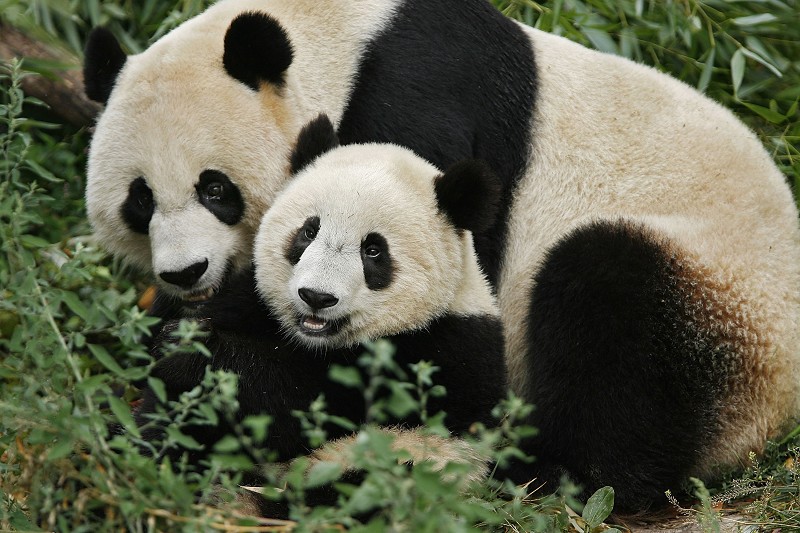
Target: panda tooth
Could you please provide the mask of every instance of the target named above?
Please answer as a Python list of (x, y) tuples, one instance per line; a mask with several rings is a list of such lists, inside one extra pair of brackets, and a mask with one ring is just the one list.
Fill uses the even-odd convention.
[(303, 326), (310, 330), (318, 331), (323, 329), (327, 326), (327, 321), (312, 316), (308, 316), (303, 319)]
[(200, 302), (205, 301), (209, 299), (213, 296), (214, 292), (213, 288), (210, 288), (200, 293), (192, 294), (186, 297), (185, 300), (191, 302)]

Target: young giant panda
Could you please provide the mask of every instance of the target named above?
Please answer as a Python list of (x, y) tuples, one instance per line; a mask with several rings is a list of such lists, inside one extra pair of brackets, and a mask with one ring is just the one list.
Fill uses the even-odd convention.
[[(197, 310), (210, 335), (203, 341), (212, 355), (179, 352), (159, 359), (151, 374), (162, 380), (171, 400), (201, 384), (206, 368), (229, 370), (239, 376), (237, 421), (257, 413), (271, 416), (265, 448), (276, 452), (276, 461), (287, 461), (309, 450), (294, 410), (305, 411), (320, 394), (325, 395), (327, 413), (359, 424), (367, 421), (367, 405), (361, 390), (345, 386), (328, 378), (332, 364), (357, 368), (367, 384), (369, 369), (361, 369), (354, 363), (366, 350), (362, 342), (387, 337), (395, 347), (393, 360), (408, 377), (414, 377), (410, 365), (426, 359), (438, 368), (432, 379), (447, 390), (444, 397), (431, 397), (425, 409), (432, 415), (444, 410), (446, 428), (457, 434), (467, 432), (474, 421), (493, 426), (492, 410), (507, 393), (502, 325), (490, 286), (480, 269), (472, 242), (472, 232), (481, 232), (495, 217), (500, 188), (496, 176), (482, 163), (470, 159), (442, 173), (404, 147), (377, 144), (355, 145), (333, 149), (338, 143), (331, 122), (323, 115), (302, 130), (292, 160), (293, 179), (265, 216), (255, 244), (255, 270), (235, 274), (213, 299)], [(473, 465), (472, 479), (483, 475), (486, 465), (461, 441), (445, 442), (436, 437), (424, 437), (413, 429), (422, 422), (416, 414), (387, 421), (404, 447), (427, 441), (436, 446), (419, 446), (421, 458), (443, 461), (443, 456)], [(222, 415), (217, 426), (192, 426), (186, 432), (205, 447), (189, 453), (190, 462), (197, 463), (221, 437), (234, 432)], [(145, 425), (159, 404), (154, 390), (145, 389), (143, 404), (136, 414), (139, 425)], [(315, 457), (346, 459), (346, 446), (340, 441), (317, 451)], [(152, 425), (143, 428), (144, 439), (155, 440), (164, 429)], [(343, 437), (348, 432), (340, 426), (327, 424), (328, 437)], [(178, 321), (173, 319), (162, 330), (159, 340), (166, 340)], [(373, 402), (389, 392), (381, 388)], [(172, 450), (171, 455), (177, 457), (185, 450)]]
[(664, 502), (663, 490), (678, 487), (687, 476), (711, 477), (719, 468), (739, 463), (800, 412), (800, 234), (796, 209), (786, 182), (754, 135), (729, 112), (691, 88), (654, 70), (509, 21), (484, 0), (222, 0), (135, 56), (127, 57), (107, 31), (97, 30), (87, 44), (85, 74), (88, 95), (106, 104), (92, 142), (88, 166), (87, 207), (97, 236), (109, 249), (154, 272), (166, 292), (189, 302), (213, 295), (228, 274), (246, 266), (257, 224), (289, 176), (291, 144), (301, 126), (322, 111), (331, 116), (343, 144), (382, 140), (406, 146), (441, 169), (465, 158), (484, 158), (502, 180), (501, 208), (496, 223), (474, 240), (480, 263), (494, 287), (505, 326), (506, 354), (513, 390), (537, 406), (530, 422), (541, 430), (529, 447), (539, 461), (514, 473), (521, 480), (534, 475), (555, 480), (564, 472), (591, 490), (608, 483), (615, 487), (618, 510), (638, 510)]

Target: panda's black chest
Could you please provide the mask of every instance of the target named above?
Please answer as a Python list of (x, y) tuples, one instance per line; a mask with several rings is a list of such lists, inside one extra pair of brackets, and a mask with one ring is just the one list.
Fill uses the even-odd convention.
[[(265, 447), (278, 454), (278, 460), (285, 460), (307, 451), (310, 446), (302, 431), (299, 413), (308, 412), (313, 402), (322, 397), (325, 402), (325, 410), (327, 414), (348, 419), (357, 424), (363, 421), (366, 409), (362, 393), (355, 389), (346, 387), (330, 379), (331, 365), (347, 365), (350, 358), (340, 352), (319, 353), (301, 350), (289, 345), (285, 339), (245, 338), (233, 337), (228, 339), (217, 336), (217, 344), (211, 364), (212, 369), (226, 370), (238, 375), (238, 395), (239, 409), (236, 418), (239, 422), (249, 415), (269, 415), (270, 419)], [(325, 424), (323, 428), (330, 438), (342, 436), (348, 431), (336, 424)], [(232, 428), (220, 427), (221, 433), (227, 432)]]

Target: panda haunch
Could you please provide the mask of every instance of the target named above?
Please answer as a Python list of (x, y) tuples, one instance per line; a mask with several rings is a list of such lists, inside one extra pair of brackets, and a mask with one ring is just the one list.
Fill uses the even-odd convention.
[(496, 289), (503, 322), (512, 389), (538, 406), (530, 422), (543, 429), (530, 447), (539, 460), (532, 470), (520, 467), (518, 477), (567, 473), (591, 490), (603, 484), (615, 485), (619, 509), (636, 510), (666, 502), (662, 493), (690, 475), (708, 476), (758, 450), (800, 412), (800, 236), (796, 208), (784, 179), (754, 135), (728, 111), (687, 86), (652, 69), (511, 22), (482, 0), (355, 0), (348, 2), (297, 0), (224, 0), (165, 36), (143, 53), (126, 59), (102, 31), (87, 46), (86, 78), (93, 95), (108, 102), (91, 145), (86, 204), (98, 238), (111, 250), (154, 272), (174, 295), (196, 301), (213, 293), (228, 274), (246, 266), (258, 222), (289, 176), (291, 145), (300, 127), (322, 111), (332, 117), (343, 145), (377, 140), (406, 146), (441, 169), (472, 156), (486, 160), (499, 176), (503, 187), (498, 222), (474, 239), (479, 261)]
[[(489, 283), (481, 271), (472, 244), (472, 231), (479, 231), (495, 217), (500, 188), (496, 177), (479, 161), (464, 161), (443, 173), (403, 147), (373, 144), (332, 148), (335, 134), (327, 117), (320, 117), (301, 131), (299, 144), (304, 147), (302, 166), (264, 218), (255, 245), (255, 270), (235, 274), (216, 296), (198, 311), (210, 334), (203, 342), (212, 354), (210, 359), (201, 353), (179, 353), (159, 358), (151, 375), (163, 381), (170, 399), (201, 384), (206, 368), (230, 370), (239, 376), (237, 419), (267, 413), (271, 419), (265, 448), (277, 453), (276, 461), (288, 461), (309, 450), (295, 411), (305, 411), (323, 393), (328, 414), (360, 424), (366, 422), (367, 404), (362, 392), (329, 379), (332, 364), (358, 369), (365, 384), (369, 373), (353, 364), (366, 351), (363, 342), (386, 337), (396, 348), (392, 359), (405, 374), (413, 375), (410, 365), (426, 359), (439, 368), (432, 380), (446, 389), (445, 397), (431, 397), (426, 407), (428, 413), (445, 412), (444, 425), (455, 434), (464, 434), (475, 421), (494, 426), (493, 409), (507, 394), (502, 327)], [(444, 453), (471, 466), (469, 480), (483, 477), (487, 465), (461, 440), (450, 442), (414, 430), (422, 421), (415, 414), (385, 422), (417, 460), (434, 460), (440, 464)], [(187, 451), (190, 462), (196, 465), (222, 436), (233, 431), (222, 415), (217, 426), (190, 427), (185, 431), (205, 447), (200, 451), (176, 449), (169, 452), (176, 457)], [(347, 463), (347, 439), (317, 449), (312, 460), (335, 457)], [(144, 425), (159, 405), (154, 391), (145, 388), (143, 404), (136, 414), (137, 423)], [(324, 425), (330, 438), (346, 437), (349, 432), (333, 423)], [(157, 440), (164, 429), (160, 426), (142, 429), (145, 440)], [(159, 341), (167, 340), (179, 321), (174, 318), (163, 327)], [(466, 205), (480, 221), (460, 216)], [(382, 388), (372, 401), (379, 401), (387, 393)], [(308, 327), (308, 323), (337, 325), (328, 327)], [(429, 447), (413, 443), (430, 441), (435, 446)], [(316, 220), (310, 233), (308, 219)]]

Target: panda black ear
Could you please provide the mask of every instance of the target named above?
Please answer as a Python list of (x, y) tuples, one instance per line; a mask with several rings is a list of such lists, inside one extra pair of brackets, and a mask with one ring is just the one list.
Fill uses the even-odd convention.
[(245, 12), (233, 19), (226, 33), (224, 40), (223, 66), (229, 75), (257, 91), (261, 82), (268, 82), (281, 87), (284, 82), (284, 74), (293, 60), (293, 51), (287, 33), (277, 20), (264, 13), (256, 12)]
[(297, 141), (290, 157), (290, 170), (292, 175), (296, 174), (320, 156), (338, 146), (339, 146), (339, 139), (335, 132), (334, 127), (327, 115), (321, 114), (302, 128), (298, 136)]
[(85, 58), (83, 71), (85, 91), (87, 97), (100, 103), (106, 104), (116, 80), (127, 59), (126, 55), (113, 35), (107, 28), (97, 27), (89, 34), (84, 53)]
[(481, 233), (493, 225), (498, 213), (502, 189), (500, 180), (485, 162), (480, 160), (465, 160), (452, 165), (444, 174), (435, 179), (435, 191), (439, 208), (457, 228), (465, 229), (475, 233)]

